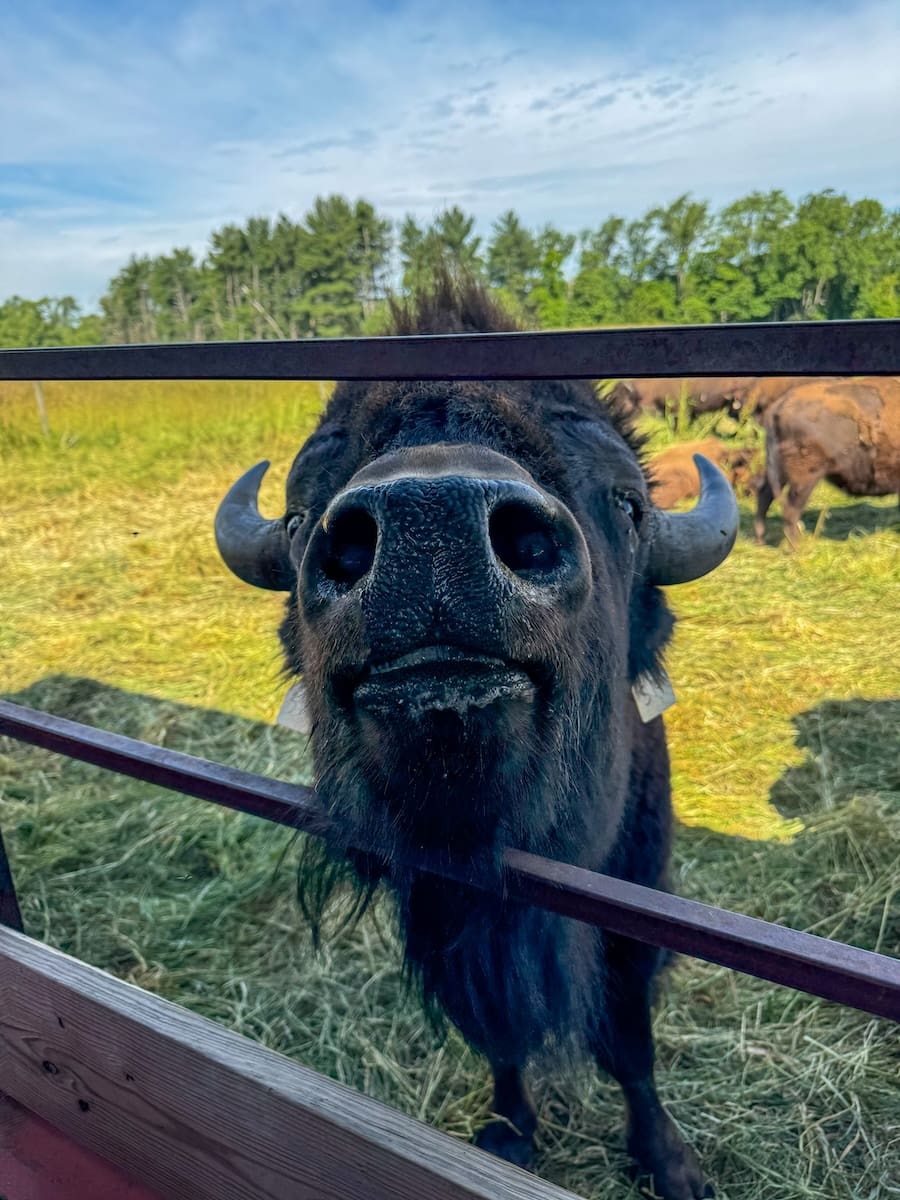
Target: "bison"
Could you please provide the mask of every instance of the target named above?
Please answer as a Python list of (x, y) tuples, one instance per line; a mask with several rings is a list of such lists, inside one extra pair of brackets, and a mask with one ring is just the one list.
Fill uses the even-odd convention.
[(664, 414), (670, 406), (678, 404), (682, 394), (687, 398), (691, 413), (702, 413), (730, 407), (738, 395), (744, 396), (749, 386), (755, 380), (743, 378), (643, 378), (617, 381), (610, 394), (611, 401), (634, 411), (649, 410)]
[(787, 488), (782, 504), (784, 534), (791, 545), (796, 545), (802, 514), (816, 485), (824, 478), (853, 496), (881, 496), (900, 492), (900, 383), (896, 379), (875, 377), (824, 383), (815, 380), (793, 388), (768, 410), (763, 419), (766, 432), (766, 475), (757, 493), (755, 536), (758, 543), (764, 542), (766, 514), (775, 496)]
[(756, 453), (752, 448), (733, 445), (716, 438), (676, 444), (653, 456), (649, 464), (653, 500), (656, 507), (669, 509), (684, 500), (699, 496), (700, 476), (694, 461), (695, 454), (701, 454), (723, 470), (736, 490), (751, 491), (751, 465)]
[(761, 421), (768, 410), (793, 387), (812, 382), (823, 384), (831, 383), (836, 377), (828, 376), (811, 377), (807, 376), (755, 377), (748, 380), (749, 387), (744, 395), (736, 397), (735, 402), (737, 409), (743, 408)]
[[(632, 686), (659, 676), (674, 621), (661, 587), (697, 579), (722, 563), (737, 536), (737, 506), (730, 486), (716, 466), (698, 457), (703, 494), (688, 514), (666, 514), (652, 504), (638, 440), (622, 413), (601, 403), (585, 382), (418, 382), (341, 382), (289, 471), (283, 516), (268, 520), (259, 514), (256, 496), (268, 463), (257, 464), (230, 488), (216, 515), (216, 538), (226, 565), (247, 584), (289, 593), (281, 634), (288, 670), (304, 680), (318, 793), (335, 830), (325, 842), (309, 840), (299, 875), (300, 902), (316, 929), (335, 890), (348, 887), (362, 909), (380, 884), (394, 896), (408, 972), (430, 1010), (450, 1019), (493, 1069), (495, 1120), (479, 1131), (478, 1145), (524, 1167), (531, 1162), (537, 1117), (522, 1073), (539, 1055), (588, 1056), (615, 1076), (625, 1092), (630, 1150), (669, 1200), (711, 1196), (700, 1165), (660, 1103), (655, 1085), (650, 998), (664, 955), (657, 949), (469, 885), (468, 878), (502, 891), (502, 848), (510, 845), (657, 888), (665, 886), (671, 827), (670, 774), (662, 717), (639, 713)], [(394, 334), (495, 332), (514, 327), (479, 285), (446, 276), (426, 296), (392, 304)], [(457, 882), (415, 869), (415, 854), (450, 858), (470, 874)]]
[(724, 409), (735, 419), (743, 409), (759, 416), (792, 387), (799, 383), (808, 382), (810, 377), (734, 377), (649, 378), (617, 381), (610, 393), (612, 400), (635, 413), (643, 409), (664, 414), (670, 406), (677, 405), (682, 395), (686, 397), (689, 409), (694, 415)]

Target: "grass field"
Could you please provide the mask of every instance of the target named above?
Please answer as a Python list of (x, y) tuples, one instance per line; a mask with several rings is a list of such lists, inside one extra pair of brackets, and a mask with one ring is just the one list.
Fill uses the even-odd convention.
[[(46, 385), (49, 436), (42, 435), (31, 387), (0, 385), (0, 693), (38, 707), (271, 775), (307, 780), (309, 767), (301, 740), (271, 725), (284, 690), (275, 633), (282, 600), (238, 584), (219, 563), (210, 531), (221, 492), (240, 471), (264, 456), (274, 461), (260, 499), (264, 512), (277, 512), (285, 470), (322, 403), (317, 385)], [(728, 562), (712, 577), (671, 591), (680, 624), (668, 665), (680, 702), (668, 715), (679, 826), (676, 879), (682, 893), (886, 952), (900, 953), (900, 533), (895, 501), (861, 503), (822, 487), (806, 516), (808, 536), (795, 556), (781, 550), (774, 518), (767, 548), (742, 538)], [(30, 933), (171, 998), (464, 1138), (487, 1116), (490, 1093), (486, 1070), (453, 1036), (437, 1049), (414, 1004), (401, 996), (397, 954), (385, 908), (314, 958), (292, 901), (294, 848), (284, 831), (0, 739), (0, 823), (8, 840)], [(672, 973), (657, 1019), (663, 1094), (726, 1198), (878, 1198), (900, 1195), (900, 1049), (889, 1025), (687, 959)], [(628, 1182), (616, 1086), (589, 1078), (538, 1083), (543, 1122), (539, 1173), (593, 1199), (638, 1195)], [(650, 431), (660, 444), (672, 438), (662, 422)]]

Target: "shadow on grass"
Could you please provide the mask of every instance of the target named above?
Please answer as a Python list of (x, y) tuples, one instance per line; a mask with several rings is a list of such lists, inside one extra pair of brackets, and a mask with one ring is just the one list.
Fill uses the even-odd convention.
[(900, 903), (900, 699), (874, 700), (828, 700), (794, 717), (797, 747), (806, 752), (804, 761), (787, 769), (771, 788), (770, 800), (783, 817), (802, 821), (802, 830), (788, 842), (754, 841), (697, 827), (679, 826), (674, 851), (677, 890), (703, 901), (887, 953), (900, 953), (900, 911), (889, 912)]
[(770, 790), (771, 802), (783, 816), (804, 818), (814, 809), (830, 810), (855, 798), (873, 794), (889, 798), (896, 806), (900, 806), (900, 699), (872, 700), (854, 699), (850, 700), (828, 700), (792, 718), (796, 733), (795, 745), (808, 753), (805, 762), (788, 769)]
[[(848, 505), (812, 507), (806, 509), (802, 516), (802, 523), (807, 535), (840, 542), (893, 529), (900, 533), (900, 512), (895, 505), (876, 505), (864, 502), (858, 502)], [(767, 519), (765, 545), (778, 546), (783, 541), (783, 528), (780, 512), (770, 510)], [(741, 535), (753, 539), (753, 516), (743, 511), (741, 517)]]
[[(4, 695), (3, 699), (119, 734), (234, 766), (249, 760), (257, 761), (257, 773), (272, 775), (283, 766), (294, 779), (298, 770), (306, 771), (310, 762), (305, 739), (287, 729), (223, 712), (120, 689), (90, 678), (58, 674), (45, 677), (17, 693)], [(283, 757), (274, 757), (276, 748)]]

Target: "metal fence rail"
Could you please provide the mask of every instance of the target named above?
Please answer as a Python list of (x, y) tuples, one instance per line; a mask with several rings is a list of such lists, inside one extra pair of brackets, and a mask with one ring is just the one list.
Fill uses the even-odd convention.
[(563, 331), (366, 338), (0, 350), (0, 380), (176, 379), (245, 380), (425, 380), (658, 377), (768, 375), (900, 375), (900, 320), (764, 323)]
[[(900, 1020), (900, 960), (509, 848), (504, 852), (506, 894), (612, 931), (797, 989), (882, 1017)], [(311, 788), (272, 780), (0, 700), (0, 733), (73, 758), (320, 836), (330, 825)], [(415, 857), (416, 868), (481, 887), (478, 880), (468, 878), (464, 867), (445, 858)]]

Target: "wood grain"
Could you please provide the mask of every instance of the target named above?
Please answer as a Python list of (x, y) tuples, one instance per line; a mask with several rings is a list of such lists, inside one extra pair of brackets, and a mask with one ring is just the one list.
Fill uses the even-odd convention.
[(170, 1200), (520, 1200), (577, 1200), (573, 1196), (363, 1096), (207, 1020), (8, 929), (0, 929), (0, 1074), (6, 1094)]

